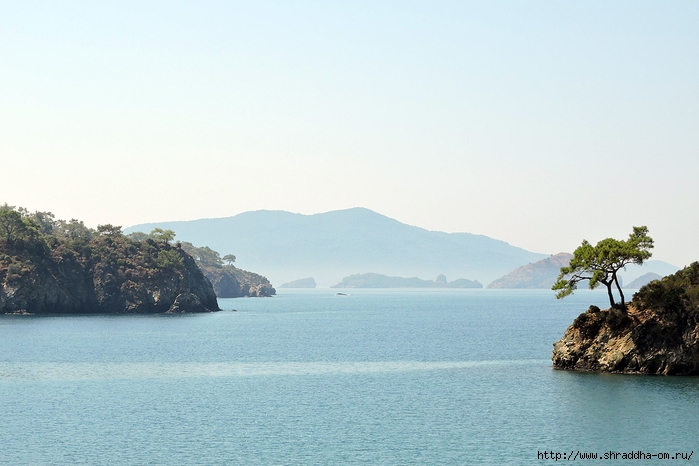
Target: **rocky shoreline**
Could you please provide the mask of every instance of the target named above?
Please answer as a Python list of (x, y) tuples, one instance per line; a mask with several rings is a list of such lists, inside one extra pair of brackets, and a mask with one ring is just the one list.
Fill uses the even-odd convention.
[[(84, 314), (212, 312), (220, 310), (212, 285), (188, 254), (175, 246), (153, 242), (140, 244), (124, 238), (106, 240), (101, 238), (95, 242), (95, 248), (86, 249), (91, 255), (62, 251), (47, 251), (20, 268), (0, 270), (0, 313), (18, 315), (43, 314)], [(171, 265), (159, 266), (147, 263), (143, 258), (144, 252), (157, 256), (165, 251), (175, 263)]]
[(625, 311), (613, 308), (601, 310), (594, 305), (578, 316), (559, 341), (555, 342), (552, 357), (554, 368), (568, 370), (636, 374), (677, 375), (699, 375), (699, 313), (697, 306), (699, 299), (699, 262), (661, 280), (657, 280), (641, 288)]

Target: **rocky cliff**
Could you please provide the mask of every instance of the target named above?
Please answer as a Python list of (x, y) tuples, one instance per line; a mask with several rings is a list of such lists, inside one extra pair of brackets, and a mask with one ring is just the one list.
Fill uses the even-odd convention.
[(626, 311), (615, 309), (601, 310), (593, 305), (579, 316), (566, 331), (562, 339), (554, 344), (553, 361), (554, 368), (587, 371), (673, 375), (699, 375), (699, 262), (658, 281), (654, 281), (643, 287), (636, 293)]
[(205, 275), (212, 282), (216, 295), (221, 298), (254, 297), (269, 297), (275, 295), (276, 291), (267, 278), (258, 274), (240, 269), (232, 266), (225, 266), (218, 268), (202, 268)]
[(223, 256), (229, 264), (225, 264), (218, 252), (206, 246), (202, 247), (197, 247), (187, 242), (182, 242), (180, 247), (194, 258), (196, 263), (213, 285), (216, 295), (221, 298), (254, 297), (269, 297), (275, 295), (276, 291), (267, 278), (261, 275), (232, 266), (235, 256)]
[(118, 227), (104, 226), (98, 231), (88, 229), (80, 222), (47, 222), (40, 224), (25, 211), (16, 211), (6, 206), (0, 212), (0, 230), (14, 232), (0, 237), (0, 313), (34, 313), (38, 314), (69, 313), (170, 313), (219, 311), (213, 286), (204, 276), (191, 256), (178, 247), (151, 239), (137, 241), (122, 235)]

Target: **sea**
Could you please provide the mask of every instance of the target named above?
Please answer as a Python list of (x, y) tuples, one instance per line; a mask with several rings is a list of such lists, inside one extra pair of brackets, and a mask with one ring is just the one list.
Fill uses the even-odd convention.
[(581, 373), (553, 370), (551, 362), (552, 345), (590, 304), (605, 307), (606, 294), (583, 289), (560, 301), (548, 290), (418, 290), (414, 289), (354, 290), (317, 289), (313, 290), (282, 290), (273, 298), (220, 299), (221, 312), (204, 314), (154, 315), (0, 316), (0, 464), (17, 465), (171, 465), (457, 465), (550, 464), (573, 461), (588, 464), (699, 464), (699, 378)]

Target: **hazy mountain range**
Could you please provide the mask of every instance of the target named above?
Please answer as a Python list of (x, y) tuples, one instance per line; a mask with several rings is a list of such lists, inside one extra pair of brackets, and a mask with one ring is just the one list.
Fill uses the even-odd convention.
[[(350, 275), (371, 273), (400, 277), (419, 277), (425, 280), (443, 273), (451, 279), (458, 278), (477, 280), (491, 288), (549, 288), (554, 281), (561, 266), (567, 264), (571, 254), (561, 253), (554, 256), (531, 252), (483, 235), (437, 232), (406, 224), (364, 208), (353, 208), (311, 215), (296, 214), (284, 211), (254, 211), (242, 213), (233, 217), (141, 224), (126, 228), (125, 233), (140, 231), (148, 233), (155, 228), (171, 229), (177, 233), (176, 240), (192, 242), (195, 246), (208, 246), (223, 255), (233, 254), (237, 257), (236, 266), (264, 275), (275, 285), (294, 281), (304, 277), (314, 277), (319, 287), (330, 287)], [(663, 276), (673, 273), (679, 268), (663, 261), (651, 260), (640, 266), (631, 265), (620, 274), (626, 284), (648, 272)]]
[(538, 289), (547, 288), (551, 288), (555, 282), (560, 272), (560, 268), (568, 265), (573, 256), (568, 253), (559, 253), (534, 263), (521, 266), (488, 284), (486, 288), (498, 288), (502, 289), (519, 288)]
[[(559, 253), (533, 263), (521, 266), (488, 284), (487, 288), (514, 289), (512, 288), (550, 289), (557, 279), (561, 267), (568, 266), (573, 256), (568, 253)], [(652, 280), (657, 279), (675, 272), (680, 268), (666, 262), (654, 260), (649, 260), (641, 266), (632, 264), (621, 270), (619, 274), (622, 283), (627, 282), (626, 288), (639, 288)], [(577, 286), (581, 289), (585, 289), (589, 286), (587, 281), (583, 281)]]
[(364, 208), (353, 208), (312, 215), (305, 215), (279, 211), (250, 211), (232, 217), (187, 221), (165, 222), (136, 225), (125, 229), (126, 233), (137, 231), (149, 232), (155, 228), (172, 229), (177, 233), (176, 240), (187, 241), (199, 246), (208, 246), (223, 255), (232, 254), (237, 256), (236, 266), (267, 276), (275, 285), (305, 277), (314, 277), (319, 287), (330, 287), (348, 275), (371, 272), (394, 276), (428, 278), (443, 274), (452, 278), (464, 278), (487, 283), (511, 271), (516, 267), (543, 259), (548, 255), (528, 251), (489, 237), (467, 233), (448, 233), (432, 231), (402, 223)]

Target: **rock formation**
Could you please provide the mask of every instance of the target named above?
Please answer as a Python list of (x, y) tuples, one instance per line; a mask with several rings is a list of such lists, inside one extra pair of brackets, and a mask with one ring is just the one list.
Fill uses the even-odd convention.
[(202, 268), (205, 275), (212, 283), (217, 297), (222, 298), (253, 297), (267, 297), (275, 295), (276, 291), (266, 277), (231, 266), (226, 266), (219, 268)]
[(267, 297), (275, 295), (276, 291), (267, 278), (258, 274), (237, 268), (230, 263), (225, 266), (218, 252), (208, 247), (197, 247), (187, 242), (179, 243), (184, 250), (193, 257), (196, 263), (213, 285), (217, 297), (224, 298), (251, 297)]
[(695, 262), (681, 271), (642, 287), (634, 296), (626, 311), (615, 309), (601, 310), (594, 305), (578, 316), (559, 341), (554, 344), (553, 361), (554, 368), (587, 371), (673, 375), (699, 375), (699, 263)]
[(13, 243), (10, 248), (6, 241), (0, 244), (0, 313), (29, 313), (42, 314), (65, 313), (167, 313), (219, 311), (213, 286), (204, 276), (191, 257), (178, 247), (152, 240), (136, 241), (119, 234), (106, 234), (72, 241), (62, 241), (36, 235)]

